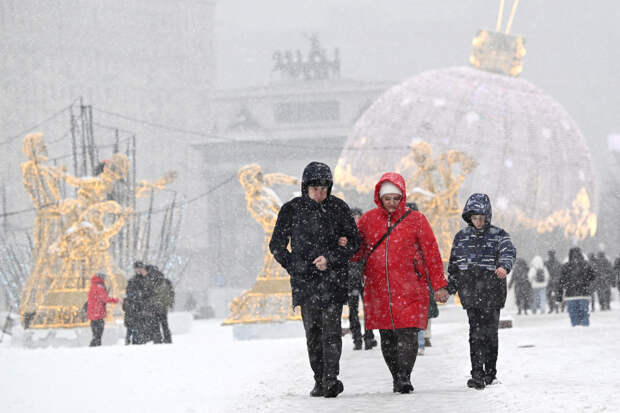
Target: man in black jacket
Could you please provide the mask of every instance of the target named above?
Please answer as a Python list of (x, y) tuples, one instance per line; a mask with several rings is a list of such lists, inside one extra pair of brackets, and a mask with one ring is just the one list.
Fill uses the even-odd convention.
[(134, 264), (135, 276), (128, 281), (126, 291), (126, 297), (123, 303), (123, 308), (125, 312), (125, 323), (127, 330), (126, 344), (144, 344), (152, 340), (156, 342), (161, 342), (161, 336), (155, 338), (153, 332), (156, 321), (153, 306), (153, 283), (151, 279), (148, 275), (148, 270), (142, 261), (136, 261)]
[[(356, 225), (345, 202), (331, 195), (333, 181), (330, 168), (324, 163), (312, 162), (304, 169), (301, 187), (302, 196), (285, 203), (280, 210), (269, 246), (274, 257), (290, 274), (293, 306), (300, 306), (306, 336), (308, 353), (311, 367), (314, 373), (315, 385), (311, 392), (311, 396), (335, 397), (343, 391), (343, 383), (337, 379), (342, 346), (341, 331), (341, 320), (343, 304), (347, 302), (348, 290), (348, 261), (359, 248), (360, 242)], [(347, 246), (338, 246), (338, 237), (347, 237)]]
[(498, 334), (500, 311), (504, 306), (506, 298), (506, 276), (511, 270), (516, 257), (516, 251), (507, 232), (491, 224), (492, 212), (490, 200), (486, 194), (477, 193), (470, 196), (463, 210), (462, 218), (469, 225), (456, 234), (453, 243), (448, 266), (448, 291), (452, 294), (458, 292), (463, 307), (467, 312), (469, 323), (470, 358), (472, 367), (471, 376), (467, 383), (468, 387), (482, 389), (495, 380), (498, 349)]

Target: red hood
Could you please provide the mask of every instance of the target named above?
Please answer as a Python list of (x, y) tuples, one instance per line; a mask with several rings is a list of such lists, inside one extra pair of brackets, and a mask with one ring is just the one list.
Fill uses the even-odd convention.
[(404, 178), (399, 174), (395, 172), (388, 172), (384, 173), (378, 182), (375, 187), (374, 200), (376, 205), (384, 210), (379, 194), (381, 186), (384, 182), (388, 181), (392, 183), (398, 187), (402, 192), (402, 197), (398, 207), (397, 212), (402, 212), (406, 207), (406, 186)]
[(92, 276), (91, 281), (91, 285), (100, 284), (104, 285), (105, 284), (103, 279), (97, 275), (96, 274)]

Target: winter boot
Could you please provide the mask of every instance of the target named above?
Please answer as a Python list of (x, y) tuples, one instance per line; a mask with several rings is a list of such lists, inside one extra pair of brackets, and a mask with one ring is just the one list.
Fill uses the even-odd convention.
[(485, 388), (485, 382), (483, 378), (479, 378), (471, 377), (467, 382), (467, 387), (472, 388), (474, 388), (478, 390), (481, 390)]
[(323, 396), (326, 398), (334, 398), (338, 396), (338, 394), (342, 393), (344, 389), (343, 384), (340, 380), (330, 380), (325, 382), (323, 389)]
[(411, 383), (410, 379), (403, 376), (399, 375), (397, 379), (394, 381), (393, 386), (393, 392), (397, 392), (403, 394), (407, 394), (413, 392), (414, 388)]
[(354, 341), (354, 345), (353, 350), (361, 350), (362, 348), (362, 342), (361, 340), (359, 341)]
[(431, 338), (425, 337), (424, 340), (424, 346), (427, 347), (431, 347), (432, 345), (430, 339)]
[(315, 381), (315, 384), (313, 388), (310, 393), (310, 396), (313, 397), (321, 397), (324, 395), (323, 386), (321, 382)]
[(369, 339), (365, 339), (364, 342), (365, 350), (371, 350), (372, 348), (377, 346), (377, 340), (373, 338)]
[(496, 376), (494, 375), (485, 375), (484, 380), (485, 383), (488, 387), (488, 385), (492, 385), (496, 380)]

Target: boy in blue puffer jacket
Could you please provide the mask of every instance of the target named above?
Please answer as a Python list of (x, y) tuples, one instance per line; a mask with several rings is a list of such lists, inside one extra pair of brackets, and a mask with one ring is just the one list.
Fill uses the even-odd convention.
[(495, 380), (497, 372), (496, 367), (498, 348), (498, 334), (500, 311), (504, 306), (506, 298), (506, 276), (511, 270), (516, 257), (516, 251), (507, 232), (491, 224), (492, 213), (490, 199), (486, 194), (476, 193), (469, 196), (461, 217), (469, 225), (456, 234), (453, 243), (448, 266), (448, 291), (452, 294), (458, 292), (463, 308), (467, 311), (469, 326), (470, 357), (472, 367), (471, 376), (466, 385), (471, 388), (482, 389)]

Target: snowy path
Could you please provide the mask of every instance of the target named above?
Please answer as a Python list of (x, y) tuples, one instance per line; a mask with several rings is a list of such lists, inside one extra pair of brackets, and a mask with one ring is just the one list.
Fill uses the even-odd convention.
[(119, 345), (94, 349), (82, 348), (23, 349), (2, 345), (0, 349), (0, 387), (2, 391), (2, 412), (180, 412), (190, 413), (247, 411), (272, 412), (390, 412), (394, 411), (473, 412), (620, 412), (620, 361), (620, 310), (593, 313), (590, 328), (570, 328), (567, 314), (515, 317), (515, 328), (500, 330), (499, 383), (480, 392), (465, 387), (469, 370), (466, 317), (461, 309), (445, 308), (433, 327), (433, 345), (416, 363), (412, 380), (416, 392), (409, 395), (392, 394), (391, 379), (378, 348), (368, 351), (352, 351), (350, 336), (344, 337), (340, 376), (346, 389), (337, 399), (311, 398), (307, 395), (313, 383), (303, 338), (271, 340), (233, 341), (230, 327), (220, 327), (218, 321), (195, 322), (191, 333), (176, 337), (173, 345), (130, 347)]

